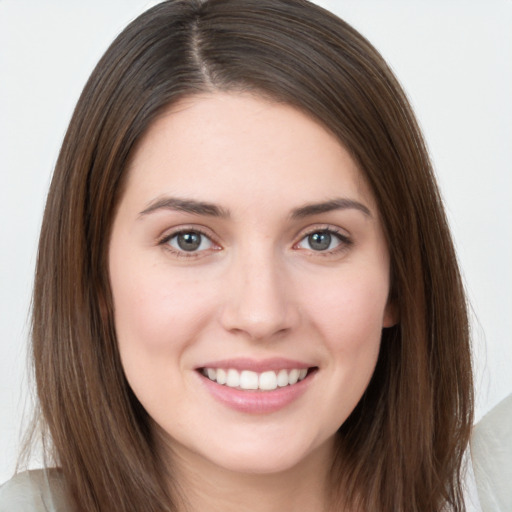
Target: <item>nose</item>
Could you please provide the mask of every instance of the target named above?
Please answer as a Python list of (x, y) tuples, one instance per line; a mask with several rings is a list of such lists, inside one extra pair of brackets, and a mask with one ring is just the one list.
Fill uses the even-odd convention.
[(225, 299), (221, 314), (221, 322), (224, 328), (233, 333), (242, 334), (253, 340), (269, 340), (276, 336), (291, 331), (298, 323), (300, 316), (294, 298), (291, 284), (282, 265), (279, 264), (278, 258), (253, 253), (239, 258), (231, 267), (224, 294)]

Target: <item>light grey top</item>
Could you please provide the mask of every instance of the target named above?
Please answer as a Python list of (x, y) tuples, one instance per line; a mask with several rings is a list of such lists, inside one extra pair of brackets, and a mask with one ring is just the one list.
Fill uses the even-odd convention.
[(490, 411), (474, 428), (471, 444), (471, 453), (480, 503), (484, 512), (512, 512), (512, 394), (511, 394)]
[(0, 512), (72, 512), (72, 508), (68, 506), (68, 502), (66, 498), (65, 485), (60, 473), (54, 469), (43, 470), (43, 469), (21, 472), (0, 487)]

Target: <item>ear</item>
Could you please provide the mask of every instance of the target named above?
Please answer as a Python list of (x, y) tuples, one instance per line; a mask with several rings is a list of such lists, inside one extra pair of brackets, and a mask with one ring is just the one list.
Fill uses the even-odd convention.
[(399, 317), (400, 317), (399, 313), (398, 308), (395, 301), (390, 299), (387, 304), (384, 311), (383, 321), (382, 325), (384, 329), (385, 328), (392, 327), (399, 323)]

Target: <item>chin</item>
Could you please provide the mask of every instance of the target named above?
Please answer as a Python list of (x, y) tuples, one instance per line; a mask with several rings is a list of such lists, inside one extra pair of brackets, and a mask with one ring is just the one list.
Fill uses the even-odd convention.
[(241, 474), (259, 475), (283, 473), (295, 470), (304, 465), (310, 465), (318, 458), (325, 462), (325, 457), (332, 457), (334, 442), (334, 435), (328, 439), (323, 441), (313, 436), (308, 441), (307, 436), (301, 436), (299, 432), (288, 433), (284, 435), (274, 437), (270, 435), (266, 436), (262, 434), (255, 439), (237, 439), (233, 436), (226, 436), (225, 441), (229, 440), (232, 442), (213, 442), (201, 447), (197, 446), (189, 448), (196, 456), (207, 464), (226, 471)]
[(225, 456), (219, 457), (218, 460), (211, 460), (214, 464), (221, 467), (227, 471), (240, 474), (263, 475), (267, 475), (287, 472), (297, 467), (307, 457), (307, 453), (300, 457), (296, 454), (278, 453), (269, 454), (260, 452), (259, 454), (251, 453), (240, 454), (239, 456), (226, 458)]

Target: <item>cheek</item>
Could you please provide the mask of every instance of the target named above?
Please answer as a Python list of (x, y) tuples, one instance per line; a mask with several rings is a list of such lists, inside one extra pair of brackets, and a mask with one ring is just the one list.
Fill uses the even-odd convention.
[(329, 419), (328, 426), (331, 430), (337, 430), (352, 412), (361, 398), (373, 374), (380, 350), (383, 317), (387, 299), (387, 290), (386, 281), (361, 278), (343, 280), (343, 286), (326, 286), (323, 293), (314, 294), (310, 303), (310, 317), (315, 322), (314, 328), (321, 336), (329, 363), (325, 369), (328, 376), (328, 384), (324, 387), (321, 403), (318, 413)]
[(120, 284), (113, 279), (112, 285), (113, 289), (115, 312), (115, 324), (119, 342), (121, 349), (128, 344), (132, 345), (138, 343), (152, 350), (159, 350), (161, 344), (165, 343), (166, 334), (176, 328), (176, 320), (179, 316), (176, 310), (177, 302), (169, 292), (163, 292), (161, 288), (154, 286), (150, 277), (140, 279), (132, 274), (130, 280)]
[(315, 323), (318, 330), (322, 332), (324, 338), (332, 350), (346, 352), (363, 350), (370, 345), (379, 345), (387, 301), (388, 291), (388, 282), (385, 274), (375, 274), (369, 273), (352, 274), (339, 279), (332, 279), (325, 283), (323, 287), (317, 287), (315, 292), (311, 293), (307, 306), (310, 313), (310, 317)]
[(111, 283), (113, 296), (115, 325), (119, 351), (125, 375), (133, 391), (152, 417), (159, 418), (168, 411), (171, 405), (178, 407), (184, 395), (182, 378), (183, 356), (189, 346), (193, 344), (202, 328), (208, 309), (207, 305), (208, 299), (194, 280), (186, 279), (158, 265), (140, 265), (134, 260), (121, 263), (111, 270)]
[(116, 331), (121, 356), (124, 362), (129, 358), (143, 360), (147, 358), (176, 355), (190, 343), (208, 315), (210, 301), (203, 286), (196, 280), (183, 275), (183, 272), (172, 272), (158, 264), (140, 263), (134, 258), (119, 262), (116, 266), (111, 266), (111, 283), (113, 296)]

